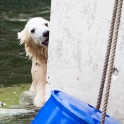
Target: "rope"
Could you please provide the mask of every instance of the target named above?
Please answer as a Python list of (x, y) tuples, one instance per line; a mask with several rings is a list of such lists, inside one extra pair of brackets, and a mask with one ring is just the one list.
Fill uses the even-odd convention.
[(116, 46), (118, 34), (120, 22), (121, 14), (123, 0), (119, 0), (118, 3), (117, 12), (115, 21), (114, 30), (112, 41), (111, 53), (110, 58), (109, 68), (107, 80), (106, 88), (104, 102), (103, 107), (100, 124), (104, 124), (105, 117), (106, 113), (107, 106), (109, 94), (110, 89), (111, 79), (113, 67), (115, 55)]
[(103, 92), (105, 82), (107, 69), (108, 68), (108, 64), (110, 52), (111, 45), (113, 34), (115, 20), (117, 8), (118, 2), (118, 0), (115, 0), (113, 11), (111, 23), (110, 31), (109, 32), (109, 36), (107, 48), (106, 53), (104, 65), (103, 70), (101, 82), (100, 86), (99, 93), (97, 101), (96, 109), (98, 109), (99, 110), (101, 103)]

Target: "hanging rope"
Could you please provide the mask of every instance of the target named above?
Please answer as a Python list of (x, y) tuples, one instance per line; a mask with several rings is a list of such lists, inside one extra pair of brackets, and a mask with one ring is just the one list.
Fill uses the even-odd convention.
[(106, 77), (106, 74), (108, 66), (109, 57), (110, 53), (111, 45), (113, 34), (114, 27), (116, 14), (118, 2), (118, 0), (115, 0), (113, 11), (111, 23), (110, 31), (109, 32), (109, 36), (107, 48), (106, 53), (104, 65), (103, 70), (101, 82), (100, 86), (99, 93), (97, 101), (96, 109), (98, 109), (99, 111), (100, 107), (102, 98), (104, 86)]
[(109, 94), (111, 81), (112, 74), (113, 66), (115, 55), (116, 46), (118, 34), (120, 21), (121, 16), (122, 4), (123, 0), (119, 0), (118, 3), (117, 12), (115, 21), (114, 30), (112, 41), (111, 51), (110, 56), (109, 68), (107, 80), (106, 88), (104, 101), (102, 113), (100, 124), (104, 124), (105, 117), (106, 113), (107, 106)]

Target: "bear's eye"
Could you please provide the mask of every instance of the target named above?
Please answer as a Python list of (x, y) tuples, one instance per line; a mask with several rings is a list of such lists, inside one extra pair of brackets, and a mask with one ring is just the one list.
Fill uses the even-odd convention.
[(35, 29), (33, 29), (32, 28), (31, 33), (34, 33), (35, 31)]
[(48, 23), (44, 23), (46, 24), (44, 25), (48, 27)]

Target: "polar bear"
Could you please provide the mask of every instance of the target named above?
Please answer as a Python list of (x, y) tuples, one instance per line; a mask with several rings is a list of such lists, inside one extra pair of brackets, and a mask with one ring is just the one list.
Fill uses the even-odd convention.
[(48, 53), (49, 35), (49, 21), (46, 20), (40, 17), (34, 17), (29, 20), (25, 26), (25, 28), (20, 32), (18, 32), (18, 39), (20, 39), (20, 44), (24, 44), (25, 46), (26, 55), (30, 57), (28, 58), (31, 58), (32, 62), (31, 75), (32, 73), (32, 80), (33, 80), (29, 91), (33, 93), (35, 93), (34, 101), (34, 105), (37, 107), (41, 107), (44, 105), (45, 101), (45, 92), (46, 82), (47, 64)]

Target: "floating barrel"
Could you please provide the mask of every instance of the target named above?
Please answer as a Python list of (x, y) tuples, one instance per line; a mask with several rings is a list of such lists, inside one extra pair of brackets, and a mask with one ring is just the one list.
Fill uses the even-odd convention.
[[(74, 97), (63, 92), (55, 90), (53, 90), (50, 97), (43, 107), (41, 109), (32, 122), (32, 124), (99, 124), (100, 122), (101, 111), (97, 110), (96, 108), (89, 104)], [(106, 115), (105, 119), (105, 123), (103, 124), (121, 124), (118, 121), (108, 115)]]

